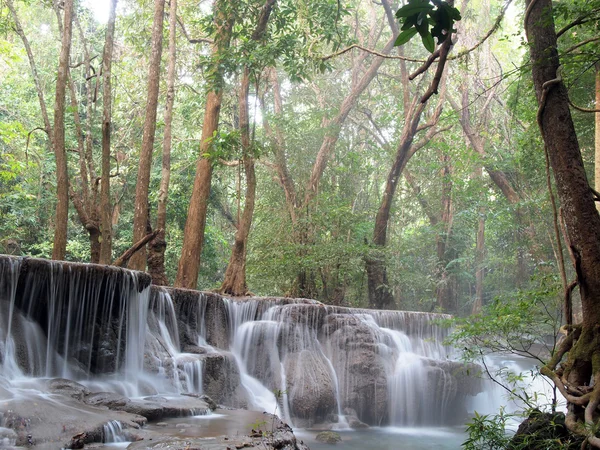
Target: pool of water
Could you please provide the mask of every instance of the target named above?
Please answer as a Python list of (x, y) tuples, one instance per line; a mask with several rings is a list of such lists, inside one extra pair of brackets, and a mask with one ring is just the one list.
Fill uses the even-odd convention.
[(358, 431), (339, 431), (342, 441), (335, 445), (320, 443), (315, 440), (316, 433), (302, 430), (295, 430), (296, 435), (306, 443), (313, 450), (330, 450), (334, 448), (349, 450), (428, 450), (432, 449), (447, 450), (460, 450), (462, 443), (466, 437), (463, 428), (428, 428), (424, 427), (408, 428), (384, 427)]

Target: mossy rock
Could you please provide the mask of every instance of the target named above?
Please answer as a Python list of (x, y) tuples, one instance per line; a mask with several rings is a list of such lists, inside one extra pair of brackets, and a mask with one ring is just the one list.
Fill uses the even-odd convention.
[(521, 423), (516, 433), (508, 446), (508, 450), (537, 450), (542, 449), (579, 450), (583, 439), (577, 436), (573, 436), (568, 430), (565, 424), (565, 417), (563, 413), (543, 413), (538, 410), (533, 410), (525, 421)]
[(342, 441), (342, 439), (339, 433), (331, 431), (325, 431), (318, 433), (316, 436), (316, 440), (323, 443), (332, 444), (337, 444), (337, 443)]

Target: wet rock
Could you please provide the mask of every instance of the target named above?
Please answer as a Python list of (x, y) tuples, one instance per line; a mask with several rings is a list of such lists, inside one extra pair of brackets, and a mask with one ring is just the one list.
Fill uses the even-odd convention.
[(48, 391), (52, 393), (64, 395), (73, 398), (77, 400), (83, 400), (85, 396), (89, 395), (90, 391), (84, 386), (74, 381), (66, 379), (60, 378), (56, 378), (48, 381), (46, 384)]
[(217, 348), (227, 350), (229, 346), (229, 327), (227, 310), (223, 298), (218, 294), (182, 289), (169, 288), (168, 290), (174, 302), (180, 335), (180, 342), (183, 348), (189, 345), (197, 345), (198, 334), (202, 334), (208, 344)]
[(329, 366), (323, 356), (317, 353), (305, 350), (298, 353), (288, 354), (284, 361), (285, 370), (287, 381), (287, 393), (290, 403), (291, 412), (296, 417), (307, 420), (312, 423), (323, 421), (333, 412), (337, 405), (335, 391), (335, 386)]
[(322, 431), (316, 435), (315, 439), (319, 442), (330, 444), (337, 444), (337, 443), (342, 441), (342, 439), (339, 433), (331, 431)]
[(362, 429), (369, 428), (369, 425), (361, 421), (356, 417), (355, 416), (351, 416), (346, 418), (348, 422), (349, 427), (353, 429)]
[(103, 406), (109, 409), (118, 410), (126, 405), (129, 401), (129, 399), (119, 394), (108, 392), (96, 392), (90, 394), (86, 396), (83, 400), (86, 404), (94, 406)]
[(233, 355), (227, 352), (222, 353), (213, 353), (207, 354), (204, 360), (204, 377), (203, 382), (204, 392), (217, 403), (235, 407), (247, 407), (247, 400), (244, 388), (241, 385), (239, 369)]
[(182, 351), (185, 353), (196, 354), (205, 354), (208, 352), (205, 348), (190, 344), (185, 346), (184, 347)]
[(382, 351), (386, 348), (380, 343), (387, 338), (382, 334), (376, 334), (375, 330), (367, 325), (357, 317), (345, 315), (334, 314), (327, 317), (326, 331), (327, 341), (333, 350), (332, 361), (333, 366), (346, 369), (338, 372), (339, 384), (339, 390), (342, 395), (341, 401), (343, 408), (350, 408), (355, 411), (355, 416), (361, 421), (371, 425), (379, 425), (388, 423), (389, 411), (388, 374), (393, 372), (393, 358)]
[(570, 450), (579, 450), (583, 441), (582, 437), (572, 435), (568, 430), (565, 424), (565, 417), (563, 413), (549, 414), (551, 413), (543, 413), (538, 410), (534, 410), (525, 421), (523, 421), (507, 447), (508, 450), (538, 450), (544, 448), (549, 448), (559, 442), (561, 443), (561, 449)]

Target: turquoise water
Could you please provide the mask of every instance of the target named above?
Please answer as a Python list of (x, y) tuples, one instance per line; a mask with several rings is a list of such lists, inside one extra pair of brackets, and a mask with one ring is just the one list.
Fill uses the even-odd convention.
[(424, 427), (408, 428), (384, 427), (358, 431), (339, 431), (342, 441), (335, 445), (320, 443), (315, 440), (316, 433), (300, 430), (295, 430), (295, 434), (307, 444), (311, 450), (330, 450), (335, 449), (356, 450), (459, 450), (466, 437), (463, 428), (428, 428)]

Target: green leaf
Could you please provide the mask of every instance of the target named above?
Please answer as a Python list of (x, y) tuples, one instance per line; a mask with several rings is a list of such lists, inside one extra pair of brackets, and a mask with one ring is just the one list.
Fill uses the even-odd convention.
[(425, 48), (431, 53), (433, 53), (435, 49), (435, 44), (434, 39), (431, 33), (429, 32), (421, 34), (422, 41)]
[(423, 12), (426, 13), (434, 9), (434, 7), (426, 1), (416, 0), (405, 5), (396, 12), (396, 17), (399, 18), (412, 16)]
[(416, 28), (411, 28), (409, 29), (404, 31), (399, 34), (394, 44), (394, 46), (399, 46), (403, 45), (409, 41), (417, 32)]

